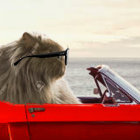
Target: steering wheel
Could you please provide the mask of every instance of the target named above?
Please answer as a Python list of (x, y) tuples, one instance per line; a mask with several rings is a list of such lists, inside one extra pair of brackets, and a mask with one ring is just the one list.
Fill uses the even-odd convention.
[(108, 90), (106, 89), (103, 94), (102, 98), (102, 102), (100, 103), (105, 104), (117, 104), (117, 103), (113, 97), (109, 97), (106, 95), (108, 92)]

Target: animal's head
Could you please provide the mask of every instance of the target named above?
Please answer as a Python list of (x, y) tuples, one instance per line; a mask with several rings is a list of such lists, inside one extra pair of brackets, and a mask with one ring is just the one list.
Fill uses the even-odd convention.
[[(17, 69), (18, 73), (17, 74), (22, 71), (23, 72), (26, 74), (24, 75), (36, 77), (36, 79), (40, 80), (40, 77), (43, 81), (50, 80), (55, 80), (63, 76), (65, 71), (65, 64), (64, 57), (62, 56), (60, 57), (41, 58), (32, 57), (23, 59), (19, 64), (15, 66), (15, 72)], [(29, 55), (33, 55), (46, 54), (55, 52), (59, 52), (63, 51), (63, 48), (57, 43), (52, 40), (47, 38), (43, 38), (39, 35), (33, 35), (26, 32), (25, 32), (22, 37), (17, 43), (17, 47), (14, 52), (11, 58), (13, 64), (15, 62), (20, 58)]]

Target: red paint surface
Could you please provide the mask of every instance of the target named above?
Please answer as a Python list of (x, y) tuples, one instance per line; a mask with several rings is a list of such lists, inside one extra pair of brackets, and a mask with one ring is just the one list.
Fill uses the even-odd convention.
[(25, 110), (25, 105), (16, 105), (8, 103), (0, 102), (0, 112), (1, 110), (0, 117), (0, 140), (29, 140), (28, 127), (27, 118)]
[(27, 120), (26, 118), (25, 105), (16, 105), (8, 103), (0, 102), (0, 113), (1, 111), (0, 118), (0, 123), (4, 123), (17, 122), (15, 123), (20, 122), (26, 122)]
[(31, 123), (31, 140), (40, 140), (38, 139), (45, 140), (58, 140), (56, 139), (65, 140), (140, 140), (140, 133), (139, 135), (140, 126), (139, 124), (119, 123), (113, 123), (95, 122), (97, 123), (91, 122), (53, 122), (47, 123), (43, 122), (41, 123)]
[[(92, 104), (70, 105), (44, 104), (45, 105), (16, 105), (5, 103), (0, 102), (1, 109), (0, 122), (0, 140), (38, 140), (38, 139), (42, 140), (46, 139), (53, 140), (59, 139), (64, 140), (88, 140), (95, 139), (100, 140), (104, 139), (111, 140), (140, 140), (140, 105), (122, 105), (115, 107), (104, 106), (101, 104)], [(33, 107), (40, 108), (45, 108), (45, 111), (39, 112), (29, 113), (28, 109)]]
[[(139, 140), (140, 138), (140, 123), (139, 125), (140, 119), (140, 105), (121, 105), (117, 107), (112, 107), (104, 106), (101, 104), (93, 104), (71, 105), (53, 105), (48, 104), (44, 105), (28, 105), (27, 108), (27, 112), (28, 120), (30, 123), (30, 128), (31, 140), (44, 139), (49, 139), (53, 140), (57, 139), (66, 140), (87, 140), (96, 139), (100, 140), (102, 139), (115, 140), (119, 139), (126, 140)], [(29, 113), (28, 109), (32, 107), (37, 107), (35, 108), (44, 107), (46, 110), (43, 112), (39, 112)]]
[(8, 129), (10, 140), (30, 140), (29, 137), (30, 139), (29, 135), (27, 123), (10, 123), (12, 124), (8, 124)]
[[(90, 104), (72, 105), (65, 105), (49, 104), (45, 104), (43, 105), (27, 105), (27, 112), (28, 120), (32, 122), (44, 122), (44, 120), (48, 122), (55, 121), (61, 122), (62, 121), (85, 121), (140, 121), (140, 105), (121, 105), (117, 107), (111, 107), (105, 106), (101, 104)], [(28, 109), (33, 107), (37, 108), (41, 108), (44, 107), (46, 110), (43, 112), (39, 112), (29, 113)], [(36, 115), (34, 116), (36, 117), (32, 117), (32, 114)]]
[(7, 124), (0, 123), (0, 140), (9, 140), (9, 136)]

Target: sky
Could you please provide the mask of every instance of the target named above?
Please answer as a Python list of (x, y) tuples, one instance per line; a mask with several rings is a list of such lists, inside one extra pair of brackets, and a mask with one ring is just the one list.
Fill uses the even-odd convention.
[(37, 32), (45, 34), (60, 44), (65, 48), (70, 47), (70, 56), (73, 57), (136, 57), (140, 57), (140, 0), (3, 0), (5, 1), (0, 0), (0, 45), (6, 44), (14, 41), (20, 38), (24, 32)]

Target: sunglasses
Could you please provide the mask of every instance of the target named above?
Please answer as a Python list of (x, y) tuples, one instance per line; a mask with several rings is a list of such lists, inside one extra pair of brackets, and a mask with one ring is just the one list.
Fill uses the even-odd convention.
[(50, 53), (46, 54), (32, 55), (22, 57), (14, 63), (14, 66), (16, 66), (19, 62), (25, 58), (32, 57), (40, 58), (44, 58), (57, 57), (59, 58), (61, 56), (65, 56), (65, 65), (67, 65), (68, 59), (68, 53), (69, 49), (68, 47), (65, 51), (57, 52)]

